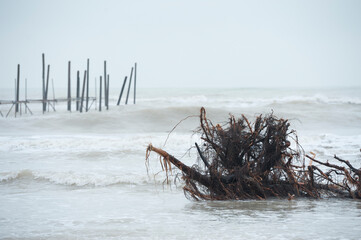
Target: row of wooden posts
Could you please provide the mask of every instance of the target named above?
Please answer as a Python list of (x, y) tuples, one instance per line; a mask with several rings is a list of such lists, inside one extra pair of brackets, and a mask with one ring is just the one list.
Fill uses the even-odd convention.
[[(47, 74), (45, 74), (45, 54), (42, 54), (42, 99), (27, 99), (27, 81), (25, 81), (25, 100), (20, 101), (20, 64), (18, 64), (17, 71), (17, 77), (15, 81), (15, 101), (9, 100), (0, 100), (0, 104), (10, 104), (12, 105), (6, 116), (7, 117), (15, 105), (15, 115), (20, 112), (21, 116), (21, 105), (24, 104), (26, 114), (27, 110), (32, 114), (32, 113), (28, 105), (29, 103), (38, 102), (42, 103), (42, 111), (44, 114), (48, 108), (49, 112), (49, 105), (55, 112), (55, 103), (60, 102), (67, 102), (67, 110), (72, 112), (72, 101), (76, 101), (76, 111), (83, 112), (83, 110), (88, 111), (97, 99), (96, 97), (89, 97), (89, 59), (87, 59), (87, 67), (84, 71), (83, 82), (81, 86), (80, 71), (77, 71), (76, 88), (76, 98), (72, 98), (71, 93), (71, 61), (68, 62), (68, 77), (67, 98), (63, 99), (55, 99), (54, 95), (52, 100), (48, 98), (49, 86), (50, 65), (47, 65)], [(104, 75), (99, 78), (99, 111), (102, 111), (102, 95), (104, 91), (104, 105), (107, 110), (109, 109), (109, 74), (107, 74), (107, 62), (104, 60)], [(137, 69), (137, 63), (131, 68), (125, 104), (129, 104), (128, 103), (133, 77), (134, 74), (134, 85), (133, 104), (136, 104), (136, 91)], [(121, 101), (128, 77), (125, 75), (117, 103), (118, 106)], [(53, 85), (53, 95), (54, 93), (54, 83)], [(0, 110), (0, 115), (3, 115)], [(95, 110), (96, 108), (96, 102), (95, 105)]]

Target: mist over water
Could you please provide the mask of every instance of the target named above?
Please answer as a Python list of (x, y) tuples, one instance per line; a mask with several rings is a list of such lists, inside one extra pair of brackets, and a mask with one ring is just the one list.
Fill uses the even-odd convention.
[[(199, 138), (193, 131), (198, 127), (200, 106), (206, 108), (208, 118), (215, 123), (225, 123), (230, 113), (237, 117), (244, 114), (252, 120), (259, 114), (270, 114), (290, 120), (291, 128), (297, 130), (299, 141), (307, 153), (314, 152), (319, 159), (332, 161), (334, 154), (349, 160), (357, 167), (361, 167), (361, 89), (305, 89), (301, 90), (279, 89), (141, 89), (137, 94), (137, 104), (115, 106), (119, 92), (110, 92), (110, 110), (97, 111), (93, 108), (88, 113), (66, 112), (66, 103), (56, 104), (56, 112), (41, 113), (41, 104), (28, 105), (34, 114), (14, 118), (13, 112), (6, 118), (0, 118), (0, 239), (63, 239), (180, 238), (281, 239), (308, 239), (312, 238), (329, 239), (358, 239), (361, 234), (361, 202), (352, 200), (323, 199), (319, 200), (296, 199), (290, 202), (286, 200), (199, 202), (188, 201), (183, 194), (181, 181), (170, 186), (164, 183), (165, 177), (156, 155), (151, 156), (148, 172), (145, 163), (145, 150), (149, 143), (166, 150), (189, 165), (195, 164), (197, 157), (196, 151), (192, 147)], [(12, 94), (5, 91), (0, 93), (0, 99), (8, 99)], [(10, 105), (0, 105), (0, 110), (4, 115), (9, 109)], [(173, 127), (188, 116), (192, 116), (181, 122), (164, 143)], [(28, 93), (36, 98), (37, 92)], [(60, 98), (62, 93), (56, 93)]]

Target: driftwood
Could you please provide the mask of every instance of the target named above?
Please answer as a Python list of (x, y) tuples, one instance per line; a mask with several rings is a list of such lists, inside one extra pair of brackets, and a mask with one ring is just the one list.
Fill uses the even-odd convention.
[[(305, 166), (305, 158), (302, 148), (298, 145), (296, 132), (288, 129), (290, 125), (287, 120), (277, 118), (271, 114), (267, 116), (258, 116), (252, 125), (244, 115), (236, 120), (234, 116), (230, 116), (227, 124), (223, 126), (218, 124), (214, 126), (211, 121), (207, 119), (205, 109), (201, 107), (199, 132), (203, 142), (200, 147), (196, 142), (195, 144), (200, 160), (198, 164), (190, 167), (165, 151), (150, 144), (147, 149), (147, 161), (151, 152), (155, 152), (162, 157), (167, 171), (171, 170), (171, 163), (181, 170), (185, 184), (183, 188), (186, 196), (198, 200), (261, 199), (276, 197), (292, 199), (294, 197), (306, 197), (319, 198), (325, 195), (339, 197), (361, 198), (361, 169), (356, 169), (347, 161), (335, 156), (336, 160), (342, 164), (341, 166), (317, 160), (313, 157), (306, 155), (311, 161), (309, 165)], [(291, 148), (290, 142), (293, 138), (297, 149)], [(312, 164), (314, 161), (318, 166)]]

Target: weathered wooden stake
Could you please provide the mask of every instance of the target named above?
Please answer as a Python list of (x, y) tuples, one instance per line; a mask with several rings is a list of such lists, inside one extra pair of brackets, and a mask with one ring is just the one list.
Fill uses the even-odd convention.
[(132, 79), (133, 71), (133, 66), (131, 69), (130, 79), (128, 87), (127, 95), (125, 104), (128, 104), (128, 99), (130, 91)]
[(122, 88), (118, 99), (117, 105), (119, 105), (122, 97), (123, 91), (125, 87), (127, 80), (127, 76), (126, 76), (123, 82)]
[(133, 104), (136, 104), (136, 83), (137, 69), (137, 63), (135, 63), (134, 76), (134, 93), (133, 100)]
[[(47, 72), (46, 89), (45, 87), (45, 99), (47, 102), (48, 98), (48, 91), (49, 81), (50, 69), (50, 65), (48, 65)], [(49, 110), (49, 105), (48, 107), (48, 112)]]
[(109, 73), (107, 76), (107, 96), (106, 94), (107, 98), (107, 111), (109, 108)]
[(43, 107), (43, 115), (46, 110), (45, 95), (45, 55), (43, 52), (42, 57), (42, 91)]
[[(14, 106), (15, 104), (16, 106), (16, 102), (17, 86), (17, 80), (15, 77), (14, 82), (14, 102), (13, 100), (12, 105), (6, 116), (7, 117), (11, 111)], [(16, 116), (16, 110), (14, 112), (15, 114), (15, 118)]]
[(84, 97), (85, 89), (87, 75), (87, 71), (84, 71), (84, 76), (83, 85), (82, 92), (81, 101), (80, 112), (82, 112), (83, 106)]
[(20, 64), (18, 64), (17, 68), (17, 72), (16, 87), (16, 97), (15, 101), (16, 101), (15, 111), (18, 112), (19, 112), (19, 94), (20, 78)]
[(71, 63), (72, 62), (68, 61), (68, 90), (67, 101), (68, 99), (67, 106), (67, 110), (70, 111), (71, 111)]
[(99, 111), (101, 111), (102, 103), (102, 76), (100, 76), (100, 86), (99, 101)]
[(107, 102), (107, 82), (106, 67), (106, 61), (104, 61), (104, 99), (105, 107), (107, 108), (108, 103)]
[(89, 94), (89, 57), (87, 60), (87, 71), (86, 69), (87, 77), (86, 75), (87, 85), (86, 100), (86, 113), (88, 110)]
[(95, 93), (94, 91), (95, 95), (94, 94), (95, 97), (95, 101), (94, 99), (95, 103), (95, 110), (97, 110), (97, 96), (96, 98), (97, 94), (97, 81), (95, 77), (94, 81), (95, 79), (94, 83), (95, 83), (94, 87), (95, 85)]
[(79, 111), (79, 106), (80, 90), (80, 71), (77, 71), (77, 85), (76, 89), (77, 87), (76, 94), (76, 111)]
[[(27, 99), (27, 78), (25, 78), (25, 104), (28, 104), (26, 103)], [(27, 112), (27, 107), (25, 107), (25, 115)]]

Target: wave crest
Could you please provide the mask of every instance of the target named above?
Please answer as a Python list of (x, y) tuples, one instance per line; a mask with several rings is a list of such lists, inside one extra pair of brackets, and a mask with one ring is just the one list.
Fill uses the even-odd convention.
[(97, 187), (102, 186), (107, 186), (120, 184), (121, 185), (135, 185), (147, 182), (147, 178), (143, 176), (138, 176), (134, 174), (129, 174), (126, 176), (105, 174), (93, 173), (95, 174), (87, 173), (63, 172), (49, 172), (43, 173), (32, 171), (27, 169), (15, 172), (0, 173), (0, 183), (8, 183), (16, 181), (46, 181), (50, 183), (59, 184), (57, 185), (76, 186), (80, 187), (87, 186), (93, 186)]

